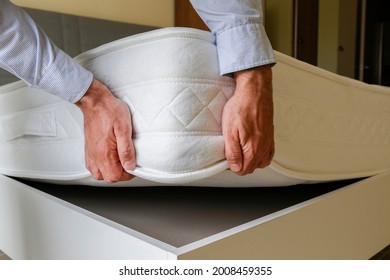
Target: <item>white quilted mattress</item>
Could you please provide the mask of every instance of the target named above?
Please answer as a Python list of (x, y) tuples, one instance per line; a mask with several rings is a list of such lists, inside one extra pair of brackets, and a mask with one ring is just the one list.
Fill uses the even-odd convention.
[[(137, 155), (137, 168), (131, 172), (138, 177), (132, 180), (113, 184), (120, 186), (154, 186), (170, 184), (229, 187), (280, 186), (372, 176), (390, 169), (390, 89), (366, 84), (330, 73), (276, 52), (278, 63), (273, 69), (274, 78), (275, 134), (276, 154), (270, 167), (256, 170), (253, 174), (241, 177), (229, 171), (224, 157), (221, 121), (222, 108), (234, 91), (234, 81), (228, 76), (220, 76), (214, 38), (210, 33), (186, 28), (166, 28), (118, 40), (82, 54), (74, 59), (93, 72), (95, 77), (105, 83), (115, 95), (127, 103), (132, 113), (134, 132), (133, 136)], [(86, 168), (84, 160), (83, 117), (78, 107), (46, 92), (27, 87), (22, 81), (0, 87), (0, 174), (54, 183), (69, 184), (107, 185), (106, 183), (94, 180)]]

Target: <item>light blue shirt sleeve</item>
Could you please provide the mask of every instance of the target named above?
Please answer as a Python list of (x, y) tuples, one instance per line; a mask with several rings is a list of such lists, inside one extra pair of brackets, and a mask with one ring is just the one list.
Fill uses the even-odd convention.
[(219, 59), (220, 69), (221, 74), (226, 74), (263, 65), (276, 63), (274, 52), (265, 31), (263, 24), (262, 5), (261, 0), (189, 0), (197, 12), (216, 37), (216, 41)]
[(48, 92), (56, 95), (71, 102), (77, 102), (85, 93), (89, 87), (93, 78), (92, 73), (88, 71), (76, 63), (66, 54), (55, 46), (46, 35), (22, 9), (14, 5), (7, 0), (0, 0), (0, 67), (10, 72), (31, 86), (40, 88)]

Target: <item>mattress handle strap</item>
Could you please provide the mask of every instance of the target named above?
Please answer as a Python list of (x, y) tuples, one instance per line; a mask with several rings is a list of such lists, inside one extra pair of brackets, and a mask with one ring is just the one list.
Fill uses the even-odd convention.
[(56, 137), (56, 127), (55, 114), (53, 109), (49, 109), (45, 108), (47, 109), (24, 111), (15, 113), (11, 115), (4, 116), (0, 116), (0, 140), (10, 141), (15, 139), (26, 135), (41, 136)]

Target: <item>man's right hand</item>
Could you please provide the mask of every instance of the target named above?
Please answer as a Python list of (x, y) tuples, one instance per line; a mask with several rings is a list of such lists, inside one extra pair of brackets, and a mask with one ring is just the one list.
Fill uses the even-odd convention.
[(132, 128), (131, 115), (127, 104), (113, 96), (109, 89), (97, 80), (93, 80), (92, 84), (86, 93), (76, 104), (82, 111), (84, 115), (85, 153), (86, 166), (96, 180), (104, 180), (110, 183), (121, 181), (126, 181), (135, 177), (124, 170), (133, 170), (136, 165), (135, 149), (132, 140)]
[(225, 142), (225, 154), (228, 161), (229, 168), (238, 175), (244, 175), (252, 173), (257, 168), (264, 168), (270, 164), (275, 153), (274, 142), (273, 109), (272, 86), (272, 72), (270, 64), (233, 73), (237, 87), (234, 94), (225, 105), (223, 112), (222, 125)]

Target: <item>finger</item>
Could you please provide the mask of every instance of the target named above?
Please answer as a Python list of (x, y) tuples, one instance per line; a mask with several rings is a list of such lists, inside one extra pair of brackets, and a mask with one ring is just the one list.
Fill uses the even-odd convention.
[(271, 161), (269, 157), (265, 158), (263, 158), (258, 165), (258, 168), (264, 168), (268, 166), (269, 164), (270, 166)]
[(93, 160), (89, 159), (90, 160), (86, 160), (86, 164), (87, 168), (91, 173), (93, 178), (96, 180), (103, 180), (103, 176), (98, 167), (94, 162)]
[(131, 174), (126, 172), (127, 171), (123, 171), (121, 177), (120, 176), (119, 181), (128, 181), (134, 178), (135, 176)]
[(242, 176), (253, 173), (257, 167), (259, 163), (260, 159), (259, 157), (256, 157), (253, 150), (247, 151), (246, 151), (244, 147), (243, 156), (243, 166), (240, 172), (240, 173), (237, 174)]
[(126, 175), (129, 179), (130, 177), (127, 172), (125, 172), (119, 159), (118, 152), (114, 145), (111, 149), (107, 149), (106, 151), (106, 155), (103, 160), (98, 161), (104, 163), (100, 166), (100, 170), (102, 174), (105, 181), (109, 183), (113, 183), (122, 180), (120, 179), (126, 177)]
[[(256, 164), (252, 162), (252, 164), (250, 164), (247, 168), (243, 168), (241, 172), (242, 174), (243, 175), (252, 174), (256, 169), (258, 165), (258, 164)], [(255, 162), (257, 163), (257, 161)]]
[(270, 165), (274, 156), (275, 152), (274, 143), (272, 143), (271, 147), (268, 152), (266, 156), (259, 162), (258, 167), (259, 168), (264, 168)]
[(103, 179), (108, 183), (114, 183), (120, 181), (125, 181), (130, 180), (135, 177), (134, 176), (126, 172), (123, 168), (121, 163), (119, 159), (118, 152), (115, 148), (115, 147), (110, 148), (112, 149), (107, 149), (105, 153), (106, 153), (105, 160), (101, 160), (100, 162), (104, 162), (105, 163), (101, 166), (100, 171), (102, 174)]
[(114, 131), (116, 136), (118, 155), (123, 169), (128, 170), (134, 170), (136, 166), (136, 157), (134, 144), (132, 140), (132, 136), (131, 117), (129, 122), (125, 122), (116, 126)]
[(243, 163), (243, 159), (241, 146), (238, 137), (227, 137), (225, 141), (225, 155), (228, 162), (228, 165), (231, 171), (238, 173), (242, 170)]
[(119, 181), (122, 176), (123, 172), (123, 169), (119, 161), (115, 162), (111, 161), (112, 162), (108, 162), (109, 165), (106, 164), (101, 170), (104, 181), (105, 181), (108, 183), (113, 183)]
[(90, 171), (96, 179), (98, 178), (107, 182), (112, 183), (118, 181), (121, 176), (123, 169), (120, 163), (117, 150), (116, 149), (115, 136), (114, 138), (113, 133), (109, 138), (105, 137), (101, 137), (98, 142), (93, 145), (93, 152), (87, 150), (86, 152), (90, 155), (86, 163)]

